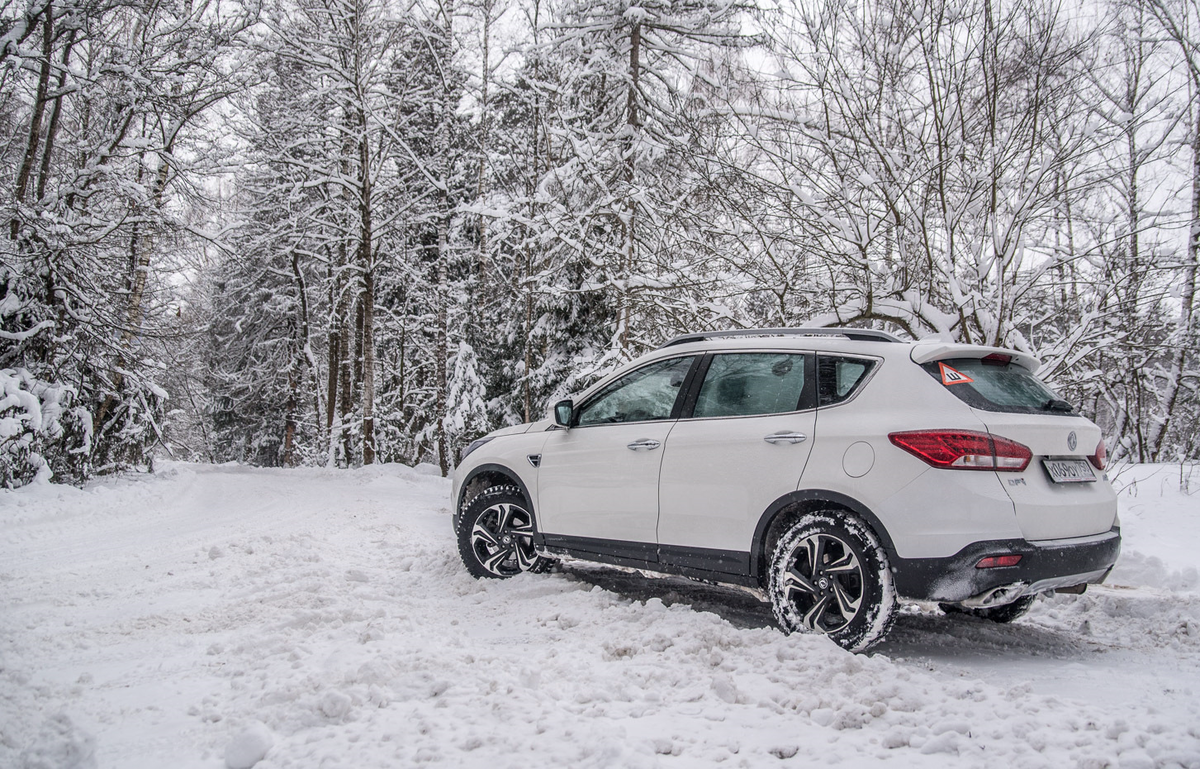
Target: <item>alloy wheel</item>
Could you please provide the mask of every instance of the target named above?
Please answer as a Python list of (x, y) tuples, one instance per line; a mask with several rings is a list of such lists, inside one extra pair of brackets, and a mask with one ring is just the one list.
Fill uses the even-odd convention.
[(830, 534), (817, 532), (798, 540), (788, 558), (787, 570), (783, 575), (782, 584), (786, 598), (795, 607), (806, 627), (825, 633), (831, 633), (846, 627), (858, 613), (862, 604), (864, 592), (863, 570), (859, 559), (851, 547), (843, 540)]
[(531, 517), (527, 511), (515, 504), (504, 502), (497, 502), (484, 510), (476, 520), (470, 535), (471, 547), (482, 567), (496, 576), (507, 577), (533, 568), (538, 558), (533, 545), (534, 526)]

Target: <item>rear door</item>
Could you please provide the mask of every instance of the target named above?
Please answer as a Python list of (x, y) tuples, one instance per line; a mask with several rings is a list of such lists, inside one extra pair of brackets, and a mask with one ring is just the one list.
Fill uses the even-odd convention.
[(796, 489), (812, 446), (815, 423), (815, 380), (812, 354), (764, 351), (760, 352), (713, 353), (702, 368), (703, 378), (695, 397), (669, 435), (664, 451), (659, 488), (658, 540), (662, 562), (741, 574), (747, 567), (752, 535), (762, 513), (774, 500)]
[(1018, 523), (1026, 540), (1043, 540), (1077, 537), (1107, 532), (1116, 522), (1116, 497), (1105, 475), (1088, 458), (1095, 455), (1102, 439), (1100, 428), (1080, 415), (1027, 369), (1004, 356), (994, 354), (984, 358), (957, 358), (928, 362), (922, 366), (947, 389), (970, 406), (992, 435), (1021, 443), (1031, 450), (1033, 457), (1024, 472), (997, 472), (1014, 505)]

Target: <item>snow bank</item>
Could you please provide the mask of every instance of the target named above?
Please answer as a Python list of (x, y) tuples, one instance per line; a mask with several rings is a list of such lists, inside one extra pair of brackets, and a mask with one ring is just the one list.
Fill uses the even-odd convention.
[(1136, 465), (1118, 468), (1112, 473), (1114, 485), (1120, 494), (1123, 543), (1122, 556), (1110, 577), (1110, 582), (1121, 585), (1160, 588), (1172, 591), (1196, 591), (1200, 586), (1200, 465), (1184, 464)]

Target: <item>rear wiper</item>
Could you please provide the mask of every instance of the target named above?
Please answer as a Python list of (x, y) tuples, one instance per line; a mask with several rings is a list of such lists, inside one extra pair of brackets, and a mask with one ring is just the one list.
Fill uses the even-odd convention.
[(1042, 410), (1066, 412), (1073, 412), (1074, 408), (1070, 403), (1064, 400), (1052, 398), (1041, 405)]

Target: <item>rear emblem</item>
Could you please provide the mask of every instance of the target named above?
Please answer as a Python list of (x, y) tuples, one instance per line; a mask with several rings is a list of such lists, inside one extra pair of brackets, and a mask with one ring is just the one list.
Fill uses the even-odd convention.
[(1067, 438), (1067, 443), (1069, 450), (1074, 451), (1077, 446), (1077, 436), (1075, 432), (1071, 431)]

